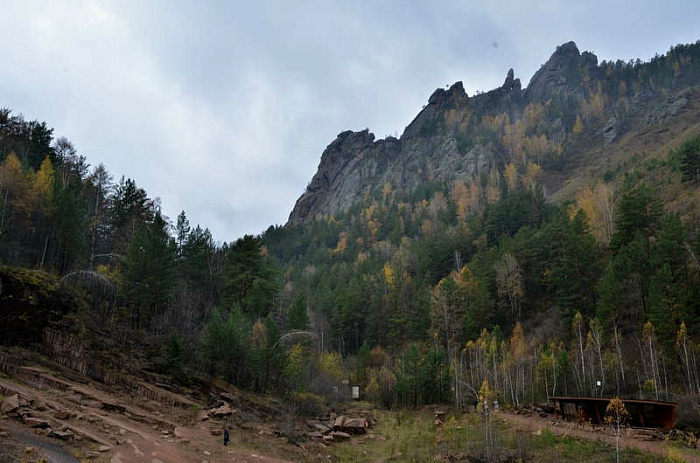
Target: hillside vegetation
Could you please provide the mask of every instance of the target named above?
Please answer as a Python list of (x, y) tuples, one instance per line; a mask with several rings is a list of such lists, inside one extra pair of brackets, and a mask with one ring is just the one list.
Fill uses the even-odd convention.
[[(344, 378), (361, 387), (363, 398), (386, 407), (450, 402), (461, 407), (486, 396), (514, 406), (537, 402), (559, 394), (676, 399), (700, 395), (700, 291), (698, 189), (700, 130), (700, 43), (678, 46), (648, 62), (602, 62), (570, 43), (561, 46), (523, 90), (511, 72), (502, 88), (468, 98), (461, 85), (437, 92), (399, 139), (378, 140), (367, 132), (344, 132), (324, 152), (319, 171), (291, 214), (289, 225), (217, 245), (206, 227), (191, 226), (184, 211), (173, 221), (162, 215), (160, 203), (129, 179), (113, 180), (105, 166), (91, 167), (66, 138), (55, 138), (45, 123), (29, 122), (7, 110), (0, 111), (0, 255), (3, 291), (14, 274), (75, 300), (68, 318), (44, 322), (55, 330), (77, 336), (100, 367), (84, 369), (100, 380), (115, 372), (148, 369), (186, 384), (195, 377), (222, 378), (240, 388), (286, 395), (299, 411), (317, 410)], [(1, 343), (31, 345), (42, 341), (29, 329), (24, 338), (1, 336)], [(50, 303), (29, 298), (17, 306), (26, 313)], [(1, 317), (16, 317), (11, 306), (3, 302)], [(691, 417), (680, 416), (685, 426), (698, 426)]]

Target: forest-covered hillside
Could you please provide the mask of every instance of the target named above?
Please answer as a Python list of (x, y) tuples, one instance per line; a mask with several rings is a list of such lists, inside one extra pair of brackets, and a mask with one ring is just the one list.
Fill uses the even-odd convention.
[[(699, 44), (678, 46), (648, 62), (600, 63), (565, 44), (523, 90), (510, 74), (502, 89), (469, 98), (454, 89), (438, 91), (401, 138), (375, 142), (369, 133), (344, 133), (324, 153), (319, 171), (286, 226), (272, 226), (262, 234), (218, 245), (204, 225), (190, 225), (185, 212), (172, 220), (162, 215), (159, 203), (127, 177), (115, 181), (104, 166), (91, 167), (66, 138), (55, 138), (47, 124), (0, 111), (0, 278), (65, 291), (81, 301), (61, 328), (75, 333), (98, 353), (115, 353), (111, 368), (150, 368), (186, 381), (192, 373), (223, 378), (239, 387), (294, 395), (298, 401), (311, 405), (345, 378), (361, 386), (365, 398), (387, 406), (447, 402), (462, 405), (481, 395), (518, 405), (560, 394), (666, 398), (700, 393), (700, 265), (698, 172), (700, 168)], [(36, 310), (31, 298), (13, 306), (13, 310)], [(21, 344), (22, 337), (0, 337)]]

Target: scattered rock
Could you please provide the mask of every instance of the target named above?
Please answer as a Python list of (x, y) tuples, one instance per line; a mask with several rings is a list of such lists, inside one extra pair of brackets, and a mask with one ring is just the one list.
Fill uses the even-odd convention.
[(201, 410), (203, 411), (198, 412), (197, 417), (197, 421), (205, 421), (209, 419), (209, 412), (205, 410)]
[(111, 450), (111, 447), (105, 445), (101, 445), (100, 447), (99, 445), (98, 451), (102, 453), (107, 452)]
[(18, 409), (20, 405), (19, 401), (19, 397), (18, 393), (8, 397), (4, 400), (0, 406), (0, 413), (7, 414), (13, 412)]
[(203, 454), (206, 456), (210, 456), (211, 454), (211, 452), (205, 450), (204, 452), (203, 450)]
[(219, 436), (223, 435), (223, 429), (215, 428), (217, 429), (211, 429), (211, 435), (214, 436)]

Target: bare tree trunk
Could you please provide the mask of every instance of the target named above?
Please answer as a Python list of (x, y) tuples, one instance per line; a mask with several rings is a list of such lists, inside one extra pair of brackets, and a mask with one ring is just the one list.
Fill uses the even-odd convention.
[(47, 234), (43, 248), (42, 255), (39, 268), (42, 270), (45, 259), (45, 257), (49, 238)]

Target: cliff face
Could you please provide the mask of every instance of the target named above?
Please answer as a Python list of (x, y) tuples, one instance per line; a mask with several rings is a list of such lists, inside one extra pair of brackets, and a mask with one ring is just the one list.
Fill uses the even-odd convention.
[[(511, 68), (502, 87), (469, 97), (460, 81), (448, 89), (438, 89), (430, 96), (428, 103), (407, 127), (399, 139), (391, 137), (378, 141), (369, 131), (341, 133), (323, 152), (317, 172), (291, 212), (287, 226), (301, 224), (321, 214), (335, 214), (381, 189), (385, 183), (390, 183), (394, 189), (409, 192), (425, 181), (468, 180), (494, 169), (501, 171), (507, 162), (521, 163), (534, 162), (542, 166), (546, 178), (548, 169), (557, 171), (549, 192), (562, 186), (568, 165), (580, 163), (585, 151), (610, 145), (632, 126), (628, 116), (647, 111), (665, 98), (679, 87), (698, 84), (698, 74), (692, 69), (662, 88), (644, 74), (660, 64), (655, 62), (633, 67), (622, 62), (599, 65), (596, 56), (589, 52), (580, 53), (573, 41), (558, 47), (549, 59), (533, 76), (527, 88), (523, 89)], [(583, 114), (587, 134), (585, 142), (574, 125)], [(542, 160), (537, 149), (551, 158)], [(532, 114), (539, 114), (535, 122)], [(540, 148), (531, 148), (539, 142)]]
[(358, 132), (348, 131), (342, 132), (324, 151), (317, 171), (306, 190), (298, 200), (289, 218), (289, 226), (309, 221), (318, 214), (334, 214), (346, 209), (369, 193), (387, 183), (410, 191), (424, 181), (440, 181), (455, 177), (472, 177), (487, 170), (493, 161), (493, 150), (488, 144), (477, 144), (466, 151), (458, 146), (458, 140), (453, 132), (439, 130), (437, 126), (447, 111), (460, 112), (468, 111), (471, 105), (490, 109), (501, 108), (518, 112), (518, 102), (522, 98), (518, 79), (514, 85), (511, 71), (508, 91), (503, 88), (470, 99), (464, 90), (462, 82), (456, 82), (449, 90), (438, 89), (430, 97), (427, 105), (406, 128), (400, 139), (390, 137), (380, 140), (366, 130)]

